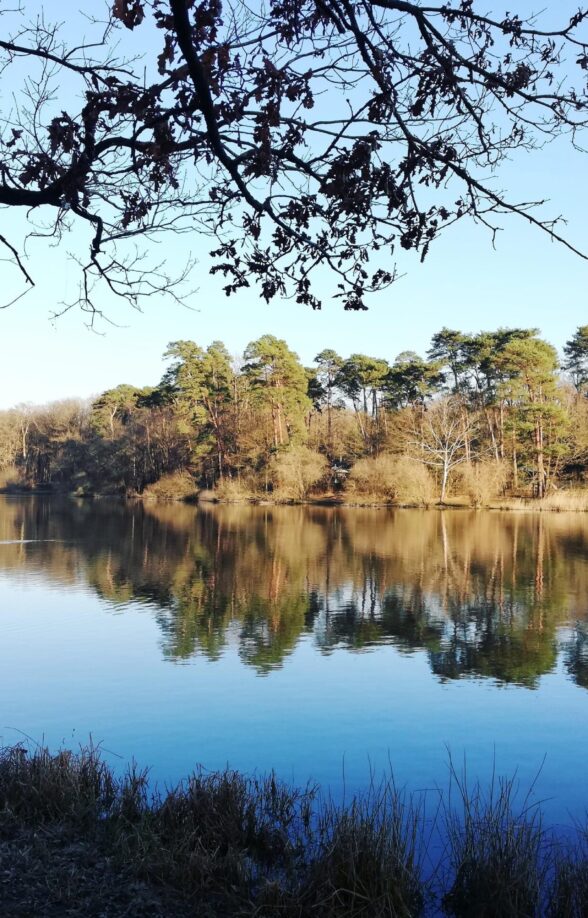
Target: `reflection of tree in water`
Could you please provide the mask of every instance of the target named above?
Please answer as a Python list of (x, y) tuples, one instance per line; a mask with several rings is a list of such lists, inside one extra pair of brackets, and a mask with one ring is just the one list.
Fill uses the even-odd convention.
[(293, 595), (288, 594), (279, 602), (270, 606), (266, 601), (252, 600), (242, 612), (242, 624), (239, 635), (240, 647), (240, 657), (244, 662), (255, 666), (263, 674), (282, 664), (285, 658), (296, 646), (301, 634), (306, 628), (307, 618), (312, 616), (311, 608), (317, 597), (312, 594), (298, 593)]
[[(386, 591), (382, 596), (372, 580), (359, 598), (355, 597), (344, 603), (331, 614), (325, 617), (324, 627), (317, 633), (317, 642), (325, 652), (341, 646), (357, 649), (391, 643), (403, 652), (412, 652), (419, 648), (437, 646), (441, 637), (443, 628), (442, 623), (428, 607), (426, 597), (418, 586), (402, 585)], [(370, 600), (367, 606), (365, 600), (367, 592)]]
[[(354, 651), (390, 643), (404, 653), (426, 651), (432, 670), (442, 679), (476, 676), (532, 686), (556, 664), (558, 626), (583, 614), (574, 605), (574, 596), (588, 596), (588, 571), (582, 562), (588, 550), (588, 522), (582, 515), (510, 514), (464, 512), (340, 510), (318, 508), (229, 506), (198, 509), (182, 505), (60, 502), (33, 498), (3, 502), (0, 514), (0, 538), (19, 540), (19, 544), (1, 546), (0, 563), (5, 569), (28, 571), (35, 568), (62, 583), (86, 583), (111, 604), (141, 603), (155, 615), (162, 632), (164, 654), (172, 660), (186, 660), (199, 653), (214, 661), (232, 644), (244, 662), (263, 673), (281, 665), (304, 636), (325, 654), (343, 648)], [(563, 648), (567, 668), (578, 684), (588, 687), (587, 631), (578, 629)], [(26, 539), (55, 539), (40, 547)]]
[(567, 644), (564, 655), (566, 667), (568, 671), (576, 683), (584, 688), (588, 688), (588, 627), (586, 623), (577, 624), (573, 637)]
[(557, 653), (554, 624), (547, 628), (536, 628), (531, 609), (518, 609), (513, 605), (506, 611), (483, 598), (478, 602), (472, 601), (452, 610), (451, 624), (446, 627), (439, 649), (430, 652), (431, 667), (436, 674), (447, 679), (454, 679), (466, 675), (490, 677), (502, 682), (522, 684), (532, 688), (536, 685), (539, 677), (554, 668)]

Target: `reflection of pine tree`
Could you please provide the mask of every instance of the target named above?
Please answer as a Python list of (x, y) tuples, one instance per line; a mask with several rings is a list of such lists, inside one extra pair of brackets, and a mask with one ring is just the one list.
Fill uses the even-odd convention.
[(576, 683), (584, 688), (588, 688), (588, 625), (585, 623), (577, 623), (572, 639), (565, 645), (565, 655), (566, 667)]

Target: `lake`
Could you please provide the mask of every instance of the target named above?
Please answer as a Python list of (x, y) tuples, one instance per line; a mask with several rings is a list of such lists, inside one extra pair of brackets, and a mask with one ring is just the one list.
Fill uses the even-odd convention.
[(537, 778), (533, 793), (552, 824), (568, 824), (588, 807), (585, 769), (588, 758), (588, 515), (456, 511), (382, 510), (129, 503), (0, 497), (0, 739), (6, 745), (28, 738), (73, 747), (91, 738), (117, 768), (135, 757), (161, 785), (173, 783), (198, 764), (213, 770), (228, 765), (246, 772), (274, 770), (293, 783), (318, 782), (338, 797), (365, 787), (370, 777), (392, 767), (397, 783), (416, 791), (447, 787), (449, 755), (472, 779), (489, 780), (492, 772), (517, 776), (524, 790)]

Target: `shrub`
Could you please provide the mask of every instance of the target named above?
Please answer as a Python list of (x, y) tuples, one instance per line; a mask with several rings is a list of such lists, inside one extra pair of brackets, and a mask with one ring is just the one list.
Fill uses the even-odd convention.
[(395, 498), (397, 502), (404, 504), (427, 506), (436, 499), (437, 489), (432, 475), (426, 466), (407, 457), (401, 457), (396, 460), (395, 467)]
[(328, 470), (328, 462), (324, 456), (304, 446), (293, 446), (276, 455), (271, 462), (270, 471), (270, 476), (278, 495), (287, 499), (302, 500), (308, 497), (311, 490), (320, 480), (325, 478)]
[(157, 481), (145, 488), (143, 492), (143, 497), (148, 499), (163, 500), (184, 500), (196, 497), (197, 491), (193, 478), (187, 471), (178, 471), (164, 475)]
[(371, 459), (367, 458), (358, 460), (351, 469), (347, 481), (346, 492), (365, 498), (370, 498), (377, 500), (389, 501), (393, 499), (394, 493), (394, 460), (387, 455)]
[(507, 469), (504, 462), (492, 460), (484, 460), (476, 463), (466, 463), (459, 469), (459, 485), (462, 491), (468, 498), (473, 507), (483, 507), (488, 505), (492, 499), (501, 496), (507, 482)]
[(260, 490), (257, 482), (253, 476), (242, 476), (239, 478), (224, 478), (217, 482), (214, 493), (218, 499), (229, 502), (237, 502), (251, 500), (258, 496)]
[(347, 492), (371, 501), (394, 502), (410, 505), (427, 505), (433, 502), (435, 494), (435, 483), (428, 469), (422, 464), (405, 457), (393, 457), (385, 454), (378, 457), (359, 460), (352, 468), (348, 477)]
[(15, 466), (7, 466), (0, 469), (0, 490), (12, 490), (22, 488), (24, 484), (20, 470)]

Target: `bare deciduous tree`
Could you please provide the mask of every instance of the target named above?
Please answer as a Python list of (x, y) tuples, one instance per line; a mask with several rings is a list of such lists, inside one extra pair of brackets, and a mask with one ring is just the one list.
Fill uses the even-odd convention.
[(453, 397), (444, 397), (434, 402), (425, 412), (410, 412), (411, 427), (408, 439), (408, 447), (414, 458), (431, 468), (437, 473), (440, 484), (440, 502), (444, 503), (451, 473), (460, 465), (471, 458), (471, 441), (476, 427), (475, 418), (464, 413), (462, 404)]

